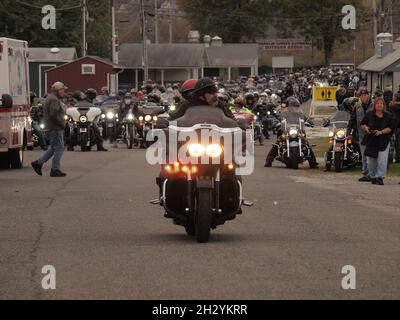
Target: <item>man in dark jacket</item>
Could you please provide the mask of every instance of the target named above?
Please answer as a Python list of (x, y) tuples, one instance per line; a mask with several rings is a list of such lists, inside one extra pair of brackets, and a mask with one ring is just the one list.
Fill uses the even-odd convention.
[(65, 111), (65, 107), (61, 101), (64, 97), (66, 88), (62, 82), (55, 82), (52, 87), (52, 92), (47, 97), (44, 103), (43, 109), (44, 113), (44, 119), (45, 125), (48, 130), (48, 138), (50, 142), (50, 145), (47, 151), (36, 161), (31, 164), (33, 168), (38, 175), (42, 176), (42, 168), (45, 163), (52, 158), (53, 158), (50, 176), (53, 177), (65, 177), (66, 175), (60, 168), (60, 163), (64, 150)]

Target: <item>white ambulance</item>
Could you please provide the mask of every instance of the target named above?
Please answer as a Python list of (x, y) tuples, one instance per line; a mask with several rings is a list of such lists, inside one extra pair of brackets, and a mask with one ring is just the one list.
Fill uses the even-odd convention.
[(30, 112), (29, 68), (28, 61), (28, 45), (26, 41), (4, 38), (0, 38), (0, 167), (18, 169), (22, 167), (23, 163), (23, 150), (32, 148), (32, 134)]

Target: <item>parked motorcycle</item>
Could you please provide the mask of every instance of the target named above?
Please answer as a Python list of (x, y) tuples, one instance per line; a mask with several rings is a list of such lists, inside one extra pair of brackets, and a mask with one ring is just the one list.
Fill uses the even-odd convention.
[(80, 146), (82, 152), (91, 150), (92, 146), (96, 144), (95, 133), (93, 127), (95, 121), (97, 121), (101, 114), (101, 110), (96, 107), (80, 107), (78, 104), (76, 107), (68, 108), (66, 112), (68, 119), (67, 126), (67, 130), (69, 130), (69, 144), (68, 148), (71, 152), (75, 146)]
[(287, 112), (282, 114), (283, 118), (280, 125), (282, 133), (278, 142), (278, 156), (277, 160), (285, 164), (289, 168), (297, 170), (302, 163), (311, 159), (311, 147), (306, 138), (305, 126), (312, 127), (312, 124), (305, 122), (301, 113), (291, 112)]
[[(230, 148), (222, 143), (226, 139), (221, 139), (219, 145), (211, 142), (202, 144), (194, 143), (190, 141), (178, 142), (178, 155), (183, 147), (188, 155), (188, 161), (169, 159), (170, 155), (167, 148), (168, 162), (162, 165), (162, 173), (157, 182), (161, 190), (160, 200), (153, 201), (152, 203), (159, 203), (166, 210), (166, 217), (172, 219), (175, 224), (185, 227), (188, 236), (195, 236), (199, 243), (209, 242), (211, 229), (215, 229), (227, 221), (235, 219), (241, 212), (242, 205), (252, 205), (243, 201), (243, 192), (241, 180), (236, 174), (236, 163), (225, 164)], [(189, 108), (184, 117), (178, 119), (177, 126), (169, 126), (167, 134), (196, 133), (200, 141), (203, 134), (212, 132), (228, 134), (243, 133), (236, 122), (224, 116), (222, 110), (211, 107), (202, 106)], [(211, 164), (206, 164), (199, 159), (209, 159)]]
[(360, 164), (361, 158), (361, 153), (357, 144), (353, 142), (353, 137), (347, 134), (347, 130), (350, 118), (350, 113), (343, 111), (338, 111), (331, 120), (327, 120), (324, 124), (325, 127), (329, 127), (329, 139), (330, 149), (325, 155), (325, 167), (327, 171), (331, 170), (332, 166), (334, 166), (336, 172), (342, 172), (344, 167), (352, 168)]
[(39, 122), (33, 121), (32, 124), (32, 136), (33, 148), (37, 148), (39, 147), (43, 150), (47, 150), (49, 143), (47, 139), (46, 134), (47, 130), (46, 130), (44, 122)]

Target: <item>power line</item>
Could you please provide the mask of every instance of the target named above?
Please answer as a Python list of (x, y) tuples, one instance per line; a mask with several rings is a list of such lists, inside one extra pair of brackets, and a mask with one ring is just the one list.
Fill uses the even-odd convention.
[[(32, 8), (42, 10), (43, 6), (38, 6), (30, 4), (20, 0), (14, 0), (18, 3), (26, 6)], [(64, 11), (71, 10), (79, 8), (83, 7), (82, 6), (82, 4), (79, 4), (79, 5), (68, 7), (63, 7), (55, 9), (57, 11)]]

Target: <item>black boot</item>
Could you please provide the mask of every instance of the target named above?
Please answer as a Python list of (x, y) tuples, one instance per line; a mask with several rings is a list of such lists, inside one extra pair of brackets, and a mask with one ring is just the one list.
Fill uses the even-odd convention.
[(66, 177), (66, 173), (62, 172), (63, 171), (56, 169), (58, 170), (54, 170), (52, 169), (50, 173), (50, 176), (53, 177)]
[(42, 169), (43, 165), (41, 165), (37, 162), (39, 161), (35, 161), (31, 163), (31, 165), (35, 172), (40, 176), (42, 176)]

